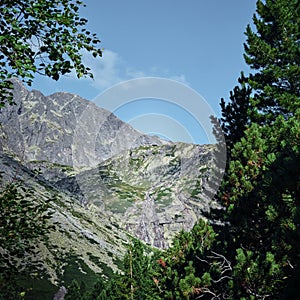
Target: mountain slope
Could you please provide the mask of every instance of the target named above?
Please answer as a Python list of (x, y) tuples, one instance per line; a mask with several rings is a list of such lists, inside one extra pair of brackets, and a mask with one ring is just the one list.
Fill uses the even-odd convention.
[(214, 146), (208, 145), (196, 145), (181, 143), (175, 143), (166, 145), (156, 146), (150, 145), (137, 147), (103, 162), (96, 168), (79, 173), (76, 177), (76, 181), (84, 195), (87, 208), (91, 205), (115, 217), (120, 225), (139, 238), (148, 243), (157, 247), (164, 248), (168, 246), (176, 233), (181, 230), (190, 230), (198, 219), (210, 210), (211, 206), (218, 207), (207, 195), (204, 191), (209, 189), (209, 179), (214, 162), (213, 160)]
[(4, 107), (0, 111), (0, 124), (2, 124), (0, 142), (3, 151), (17, 158), (25, 163), (45, 161), (57, 164), (79, 167), (93, 166), (127, 149), (146, 144), (161, 144), (165, 142), (155, 137), (145, 135), (137, 131), (127, 124), (123, 122), (110, 112), (97, 106), (93, 103), (73, 94), (63, 93), (56, 93), (46, 97), (39, 90), (28, 91), (19, 80), (13, 78), (14, 88), (14, 100), (17, 105)]
[(78, 96), (65, 93), (57, 93), (46, 97), (38, 91), (28, 91), (18, 80), (14, 80), (14, 98), (16, 105), (0, 109), (0, 168), (4, 173), (4, 184), (16, 179), (34, 190), (40, 199), (51, 199), (51, 208), (54, 212), (51, 222), (56, 225), (56, 230), (49, 232), (49, 243), (37, 245), (37, 258), (43, 262), (45, 277), (55, 284), (60, 284), (74, 276), (93, 276), (97, 273), (107, 276), (114, 270), (118, 270), (118, 262), (125, 252), (126, 244), (132, 235), (155, 247), (164, 248), (169, 246), (175, 234), (181, 230), (190, 230), (198, 219), (209, 212), (211, 207), (217, 208), (217, 204), (212, 201), (214, 173), (216, 169), (215, 155), (216, 145), (198, 145), (168, 142), (155, 137), (144, 135), (117, 118), (111, 113)]
[[(16, 181), (21, 182), (22, 186), (34, 190), (35, 198), (40, 202), (51, 198), (50, 208), (54, 213), (50, 223), (55, 225), (55, 229), (48, 233), (49, 243), (36, 245), (36, 255), (35, 260), (43, 261), (44, 275), (54, 284), (62, 283), (61, 280), (66, 274), (69, 267), (77, 261), (73, 267), (75, 269), (84, 276), (84, 270), (88, 267), (92, 273), (100, 273), (107, 276), (113, 270), (118, 269), (118, 262), (124, 253), (129, 236), (105, 215), (99, 215), (99, 212), (95, 213), (91, 210), (87, 210), (75, 199), (71, 193), (63, 192), (55, 188), (51, 183), (6, 155), (0, 154), (0, 168), (3, 173), (2, 184), (9, 182)], [(101, 222), (98, 221), (101, 216)]]

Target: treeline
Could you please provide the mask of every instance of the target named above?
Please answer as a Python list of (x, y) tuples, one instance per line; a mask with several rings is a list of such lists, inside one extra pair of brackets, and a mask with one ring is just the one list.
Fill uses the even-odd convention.
[(223, 225), (208, 224), (201, 220), (195, 226), (191, 232), (182, 232), (174, 239), (172, 248), (164, 251), (153, 250), (153, 253), (146, 253), (143, 244), (136, 241), (130, 247), (123, 261), (123, 273), (115, 275), (107, 280), (99, 280), (92, 291), (84, 291), (84, 287), (75, 282), (70, 287), (66, 299), (300, 299), (298, 288), (300, 283), (300, 128), (300, 0), (267, 0), (257, 2), (257, 12), (253, 19), (254, 29), (248, 26), (245, 33), (247, 37), (244, 54), (245, 60), (252, 70), (249, 75), (241, 74), (237, 85), (230, 94), (229, 101), (221, 100), (222, 116), (220, 122), (225, 135), (227, 148), (227, 164), (225, 176), (216, 198), (224, 209), (212, 212), (210, 218), (222, 220)]

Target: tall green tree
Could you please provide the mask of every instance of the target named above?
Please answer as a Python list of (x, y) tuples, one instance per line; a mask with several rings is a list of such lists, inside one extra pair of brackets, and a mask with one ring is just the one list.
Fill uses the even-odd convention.
[(247, 40), (245, 47), (245, 61), (255, 72), (249, 76), (249, 85), (254, 89), (255, 93), (251, 101), (254, 108), (254, 121), (264, 124), (273, 122), (277, 116), (282, 115), (287, 118), (296, 113), (299, 118), (300, 94), (299, 84), (300, 76), (300, 46), (299, 42), (300, 32), (300, 22), (299, 18), (300, 12), (299, 1), (295, 0), (290, 1), (284, 0), (278, 1), (268, 0), (266, 1), (257, 1), (257, 14), (253, 19), (256, 30), (252, 30), (249, 25), (246, 30)]
[[(253, 18), (255, 29), (248, 26), (246, 30), (245, 59), (253, 71), (241, 80), (243, 90), (235, 88), (228, 104), (222, 102), (223, 115), (222, 120), (230, 147), (229, 162), (221, 196), (226, 208), (226, 217), (230, 224), (228, 235), (227, 251), (233, 263), (233, 279), (231, 283), (231, 298), (260, 299), (284, 297), (287, 286), (294, 285), (300, 265), (299, 239), (300, 235), (300, 133), (300, 42), (300, 2), (283, 0), (257, 1), (257, 13)], [(241, 122), (235, 118), (241, 114), (244, 115)], [(298, 295), (290, 294), (290, 299), (296, 299)], [(241, 105), (236, 105), (237, 99)]]
[(132, 300), (145, 300), (143, 299), (156, 300), (161, 299), (158, 294), (158, 289), (153, 279), (154, 277), (153, 261), (156, 256), (147, 254), (145, 245), (140, 240), (133, 240), (129, 246), (128, 244), (128, 249), (123, 259), (123, 264), (121, 268), (122, 273), (114, 273), (112, 277), (107, 280), (100, 279), (95, 285), (93, 290), (86, 295), (87, 299), (112, 300), (121, 300), (125, 299)]
[(0, 107), (8, 102), (13, 103), (12, 92), (11, 94), (12, 86), (8, 79), (16, 75), (29, 85), (31, 84), (35, 74), (41, 74), (57, 80), (64, 74), (69, 73), (74, 70), (79, 78), (83, 76), (93, 76), (89, 68), (82, 63), (82, 56), (85, 52), (89, 52), (95, 57), (101, 56), (102, 52), (99, 46), (100, 41), (96, 35), (87, 30), (86, 25), (88, 21), (80, 16), (80, 8), (84, 6), (84, 2), (77, 0), (29, 0), (25, 1), (19, 0), (14, 1), (10, 0), (1, 0), (0, 6)]
[[(151, 264), (151, 259), (145, 251), (145, 247), (140, 240), (134, 240), (132, 244), (129, 245), (128, 250), (124, 258), (123, 264), (124, 278), (124, 282), (127, 286), (128, 290), (129, 299), (157, 299), (155, 291), (155, 285), (151, 277), (152, 273)], [(144, 275), (147, 274), (147, 276)]]
[(230, 91), (230, 102), (226, 103), (223, 97), (220, 104), (222, 113), (222, 118), (221, 118), (223, 134), (224, 134), (227, 147), (227, 153), (230, 158), (230, 151), (232, 147), (243, 135), (244, 131), (250, 123), (251, 119), (251, 107), (250, 98), (252, 91), (251, 87), (246, 84), (246, 78), (243, 72), (239, 79), (240, 86), (234, 87), (233, 91)]

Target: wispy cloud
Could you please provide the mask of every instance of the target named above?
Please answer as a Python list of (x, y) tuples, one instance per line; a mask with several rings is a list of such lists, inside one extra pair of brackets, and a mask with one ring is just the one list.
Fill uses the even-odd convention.
[(121, 72), (123, 67), (123, 63), (122, 60), (118, 54), (114, 52), (109, 50), (105, 50), (101, 59), (95, 59), (88, 55), (84, 55), (83, 60), (84, 64), (90, 67), (92, 72), (94, 76), (94, 80), (91, 83), (92, 86), (98, 89), (104, 89), (113, 85), (122, 80)]
[(94, 80), (90, 83), (95, 89), (102, 90), (108, 88), (120, 82), (136, 78), (145, 77), (162, 77), (171, 79), (182, 82), (182, 83), (189, 84), (184, 74), (171, 74), (169, 71), (156, 66), (151, 67), (149, 70), (140, 70), (135, 68), (131, 66), (117, 53), (110, 50), (104, 50), (102, 58), (97, 60), (93, 58), (89, 55), (84, 55), (84, 64), (90, 67), (91, 71), (94, 75)]
[(170, 76), (169, 78), (173, 80), (181, 82), (185, 84), (189, 85), (189, 83), (186, 79), (185, 75), (181, 74), (181, 75)]

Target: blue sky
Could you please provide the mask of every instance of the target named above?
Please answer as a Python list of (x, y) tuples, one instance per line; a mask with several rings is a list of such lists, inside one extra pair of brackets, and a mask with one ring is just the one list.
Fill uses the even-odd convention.
[[(41, 90), (45, 95), (60, 91), (75, 93), (90, 100), (95, 100), (102, 92), (123, 81), (141, 77), (160, 77), (178, 81), (186, 85), (198, 93), (205, 99), (218, 117), (220, 113), (219, 104), (221, 97), (228, 98), (229, 92), (236, 84), (241, 71), (247, 69), (243, 59), (243, 43), (245, 39), (244, 32), (247, 24), (251, 24), (256, 1), (252, 0), (151, 0), (112, 0), (108, 1), (85, 0), (87, 7), (82, 10), (81, 14), (89, 20), (88, 27), (91, 31), (96, 32), (102, 41), (101, 45), (104, 49), (103, 59), (96, 60), (88, 56), (84, 56), (85, 63), (91, 66), (95, 76), (94, 81), (87, 79), (78, 80), (71, 75), (63, 78), (56, 82), (46, 78), (36, 77), (32, 88)], [(166, 133), (166, 137), (175, 140), (181, 140), (190, 141), (180, 134), (181, 129), (187, 132), (194, 142), (203, 144), (206, 140), (199, 137), (199, 129), (187, 115), (191, 111), (178, 113), (167, 115), (166, 109), (161, 107), (154, 101), (144, 99), (124, 106), (114, 111), (120, 118), (136, 126), (140, 130), (151, 132), (150, 123), (172, 128), (172, 121), (174, 126), (173, 133)], [(153, 133), (164, 135), (164, 131), (153, 126)], [(175, 126), (177, 122), (181, 124), (180, 128)], [(199, 109), (196, 102), (194, 110)], [(173, 111), (171, 104), (169, 111)]]

